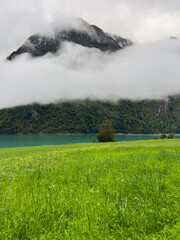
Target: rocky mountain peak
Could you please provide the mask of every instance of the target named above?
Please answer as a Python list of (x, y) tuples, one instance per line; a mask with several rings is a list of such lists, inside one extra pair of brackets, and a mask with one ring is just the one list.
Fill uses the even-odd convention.
[(30, 54), (33, 57), (39, 57), (44, 55), (47, 53), (56, 53), (60, 49), (63, 42), (71, 42), (85, 47), (92, 48), (96, 48), (102, 51), (116, 51), (124, 48), (128, 46), (132, 45), (132, 42), (117, 35), (109, 34), (110, 33), (105, 33), (102, 29), (95, 25), (91, 25), (81, 18), (77, 18), (73, 27), (61, 30), (56, 29), (54, 36), (45, 36), (38, 34), (33, 35), (28, 38), (22, 46), (12, 53), (6, 58), (9, 60), (13, 60), (19, 55), (26, 53)]

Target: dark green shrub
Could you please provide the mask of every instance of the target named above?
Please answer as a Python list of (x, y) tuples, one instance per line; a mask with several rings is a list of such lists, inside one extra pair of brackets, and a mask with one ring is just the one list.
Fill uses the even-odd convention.
[(170, 139), (173, 139), (174, 137), (174, 133), (169, 133), (168, 137), (166, 138)]
[(114, 134), (115, 131), (114, 130), (112, 127), (112, 122), (108, 120), (105, 120), (100, 127), (99, 132), (97, 135), (97, 138), (99, 142), (113, 142), (115, 141)]
[(161, 139), (165, 139), (166, 138), (166, 134), (162, 134), (161, 137)]

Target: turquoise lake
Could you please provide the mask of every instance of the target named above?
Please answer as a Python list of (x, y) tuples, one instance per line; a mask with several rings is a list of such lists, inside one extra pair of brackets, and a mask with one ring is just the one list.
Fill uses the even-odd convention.
[[(40, 134), (38, 135), (0, 135), (0, 148), (6, 148), (19, 147), (30, 146), (51, 145), (60, 145), (64, 144), (81, 143), (85, 143), (92, 142), (92, 138), (95, 137), (96, 139), (96, 134), (61, 134), (57, 135), (53, 134)], [(159, 135), (149, 134), (115, 134), (115, 137), (116, 141), (126, 141), (139, 140), (152, 139), (156, 136), (158, 136)], [(180, 138), (180, 134), (176, 134), (174, 138)]]

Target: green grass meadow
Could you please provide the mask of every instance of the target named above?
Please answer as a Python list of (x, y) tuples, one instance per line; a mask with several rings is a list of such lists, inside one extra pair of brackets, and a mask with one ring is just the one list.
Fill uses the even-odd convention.
[(89, 239), (117, 240), (145, 239), (149, 240), (162, 239), (180, 240), (180, 140), (149, 140), (132, 142), (78, 144), (59, 146), (49, 146), (6, 149), (0, 149), (0, 240), (17, 240), (21, 239), (36, 240), (70, 239), (77, 240)]

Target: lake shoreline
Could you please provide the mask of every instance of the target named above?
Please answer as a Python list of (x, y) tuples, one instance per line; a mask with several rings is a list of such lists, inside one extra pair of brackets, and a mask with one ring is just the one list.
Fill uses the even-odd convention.
[[(89, 135), (89, 134), (93, 135), (97, 135), (99, 133), (24, 133), (26, 134), (22, 133), (20, 133), (14, 134), (10, 133), (8, 134), (0, 134), (0, 136), (3, 135), (16, 135), (21, 136), (28, 135), (32, 136), (30, 135)], [(115, 135), (156, 135), (160, 136), (162, 133), (115, 133)], [(180, 133), (175, 133), (175, 135), (176, 135), (180, 134)], [(163, 133), (166, 134), (166, 135), (170, 133)]]
[[(0, 134), (0, 148), (10, 148), (21, 147), (32, 146), (51, 145), (61, 145), (79, 143), (87, 143), (98, 142), (97, 139), (96, 134), (69, 134), (65, 133), (67, 134), (25, 134), (21, 135), (15, 134)], [(156, 138), (160, 138), (160, 135), (156, 134), (114, 134), (116, 142), (125, 141), (147, 140), (148, 140)], [(180, 134), (175, 134), (174, 137), (176, 138), (180, 138)]]

